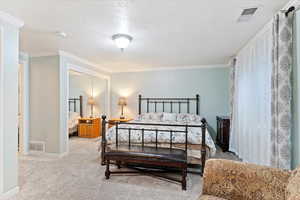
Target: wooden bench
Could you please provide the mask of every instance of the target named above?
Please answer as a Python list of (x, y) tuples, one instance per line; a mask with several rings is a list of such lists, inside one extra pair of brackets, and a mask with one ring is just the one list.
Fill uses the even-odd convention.
[[(111, 174), (132, 173), (149, 173), (181, 183), (183, 190), (186, 190), (186, 180), (188, 164), (187, 159), (188, 129), (189, 125), (161, 124), (158, 126), (169, 126), (184, 127), (184, 131), (180, 130), (153, 130), (144, 128), (155, 124), (135, 123), (116, 123), (116, 142), (112, 145), (107, 145), (106, 136), (106, 126), (109, 122), (106, 121), (106, 117), (102, 115), (102, 164), (106, 164), (106, 169), (105, 173), (106, 179), (109, 179)], [(155, 131), (157, 136), (158, 132), (170, 132), (170, 148), (158, 147), (157, 138), (154, 146), (148, 146), (144, 141), (144, 134), (145, 130), (150, 131)], [(131, 128), (120, 128), (119, 124), (143, 125), (143, 128), (138, 129), (142, 132), (142, 141), (141, 145), (133, 144), (130, 143)], [(185, 149), (172, 148), (172, 133), (179, 132), (185, 134)], [(202, 129), (202, 146), (205, 147), (201, 149), (202, 161), (202, 173), (204, 168), (206, 151), (205, 144), (206, 121), (203, 118), (202, 125), (194, 125), (190, 127), (198, 127)], [(123, 143), (119, 144), (118, 139), (118, 133), (119, 129), (128, 129), (129, 139), (128, 144)], [(135, 171), (111, 171), (110, 168), (111, 161), (115, 162), (120, 169), (123, 165), (127, 167), (135, 169)], [(172, 172), (181, 173), (181, 179), (175, 179), (174, 177), (162, 176), (161, 173), (174, 173)], [(137, 130), (137, 128), (133, 129)]]

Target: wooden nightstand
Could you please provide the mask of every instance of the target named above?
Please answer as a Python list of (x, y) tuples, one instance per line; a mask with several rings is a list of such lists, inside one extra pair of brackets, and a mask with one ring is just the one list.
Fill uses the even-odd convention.
[(109, 120), (108, 128), (110, 128), (116, 124), (116, 122), (128, 122), (134, 119), (128, 118), (124, 119), (114, 118)]
[(96, 138), (101, 136), (101, 127), (100, 118), (83, 118), (79, 119), (79, 137), (88, 138)]

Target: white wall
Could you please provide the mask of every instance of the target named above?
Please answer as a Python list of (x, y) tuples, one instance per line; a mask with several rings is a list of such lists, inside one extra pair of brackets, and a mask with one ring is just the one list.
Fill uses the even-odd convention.
[(96, 104), (94, 107), (94, 112), (95, 116), (101, 117), (103, 115), (108, 115), (108, 105), (109, 105), (107, 96), (111, 94), (109, 93), (108, 88), (108, 80), (101, 78), (97, 77), (93, 77), (93, 86), (94, 90), (93, 91)]
[[(216, 116), (229, 114), (229, 68), (206, 68), (179, 70), (150, 71), (142, 72), (122, 73), (112, 74), (112, 116), (116, 117), (120, 117), (120, 107), (117, 105), (119, 96), (125, 96), (128, 100), (128, 105), (125, 109), (125, 115), (129, 117), (135, 117), (138, 112), (138, 95), (140, 94), (146, 97), (195, 97), (196, 93), (200, 95), (200, 115), (207, 118), (209, 124), (215, 131), (216, 125)], [(214, 131), (212, 136), (215, 137)], [(192, 107), (190, 111), (194, 111)]]
[(59, 144), (60, 140), (59, 133), (59, 56), (50, 56), (48, 57), (40, 57), (32, 58), (30, 62), (30, 114), (30, 141), (40, 141), (45, 143), (45, 151), (49, 153), (60, 153), (60, 148)]
[(18, 76), (19, 54), (19, 29), (24, 23), (15, 18), (4, 13), (0, 12), (0, 197), (6, 197), (17, 192), (18, 190), (18, 165), (17, 156), (18, 114)]

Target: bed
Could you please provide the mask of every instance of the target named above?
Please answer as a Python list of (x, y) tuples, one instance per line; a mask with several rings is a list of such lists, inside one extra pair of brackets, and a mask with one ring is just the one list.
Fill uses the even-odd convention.
[[(69, 136), (76, 135), (74, 134), (78, 133), (78, 125), (79, 119), (83, 117), (83, 97), (81, 96), (78, 97), (80, 98), (69, 98), (68, 102), (69, 108), (68, 124), (68, 128)], [(79, 109), (79, 113), (78, 111)]]
[[(205, 134), (202, 134), (201, 128), (203, 124), (202, 118), (199, 115), (199, 95), (196, 95), (196, 98), (144, 98), (139, 94), (138, 103), (139, 115), (134, 120), (127, 123), (117, 123), (116, 126), (109, 128), (102, 138), (102, 164), (104, 164), (104, 152), (117, 148), (117, 145), (130, 143), (137, 145), (147, 144), (148, 146), (169, 147), (176, 149), (187, 149), (188, 164), (200, 164), (203, 172), (206, 158), (215, 154), (216, 148), (211, 136), (205, 127)], [(181, 134), (187, 131), (187, 144), (185, 144), (185, 134)], [(194, 115), (191, 111), (193, 103), (195, 110)], [(147, 133), (143, 132), (148, 129)]]
[[(202, 145), (201, 129), (198, 127), (192, 127), (192, 125), (200, 126), (202, 124), (201, 120), (204, 118), (194, 114), (172, 113), (145, 113), (140, 115), (128, 124), (119, 124), (118, 139), (119, 143), (128, 143), (128, 133), (127, 129), (130, 128), (132, 129), (131, 143), (136, 145), (141, 144), (142, 136), (141, 129), (146, 127), (138, 123), (154, 124), (158, 125), (148, 125), (146, 129), (158, 130), (161, 128), (161, 124), (164, 124), (163, 130), (167, 131), (158, 131), (158, 139), (157, 137), (159, 147), (169, 147), (170, 139), (170, 134), (166, 134), (165, 132), (173, 131), (172, 140), (172, 144), (174, 148), (184, 148), (185, 139), (185, 135), (174, 131), (184, 131), (185, 127), (183, 126), (174, 127), (172, 126), (167, 126), (168, 124), (181, 125), (189, 125), (188, 130), (188, 162), (191, 164), (201, 164), (201, 143)], [(205, 140), (207, 156), (208, 157), (215, 155), (216, 151), (215, 145), (207, 129), (206, 130), (206, 135)], [(106, 135), (108, 147), (115, 145), (116, 137), (116, 126), (109, 128)], [(155, 131), (148, 131), (144, 136), (144, 143), (148, 144), (148, 146), (153, 145), (154, 147), (156, 140), (156, 135)]]

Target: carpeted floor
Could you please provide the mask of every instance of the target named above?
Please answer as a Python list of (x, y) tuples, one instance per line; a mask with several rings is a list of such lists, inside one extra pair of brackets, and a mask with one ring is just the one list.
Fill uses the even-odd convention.
[[(139, 175), (114, 176), (113, 174), (109, 180), (105, 180), (104, 175), (105, 167), (100, 166), (99, 154), (97, 151), (98, 140), (90, 139), (72, 138), (70, 141), (70, 154), (62, 158), (47, 156), (33, 155), (20, 157), (19, 162), (20, 167), (19, 172), (19, 179), (20, 191), (18, 195), (9, 200), (99, 200), (103, 199), (108, 200), (171, 200), (196, 200), (201, 193), (202, 181), (200, 175), (188, 174), (187, 191), (182, 191), (180, 184), (166, 181), (159, 178)], [(216, 157), (221, 158), (237, 160), (237, 157), (229, 153), (223, 153), (218, 151)]]

